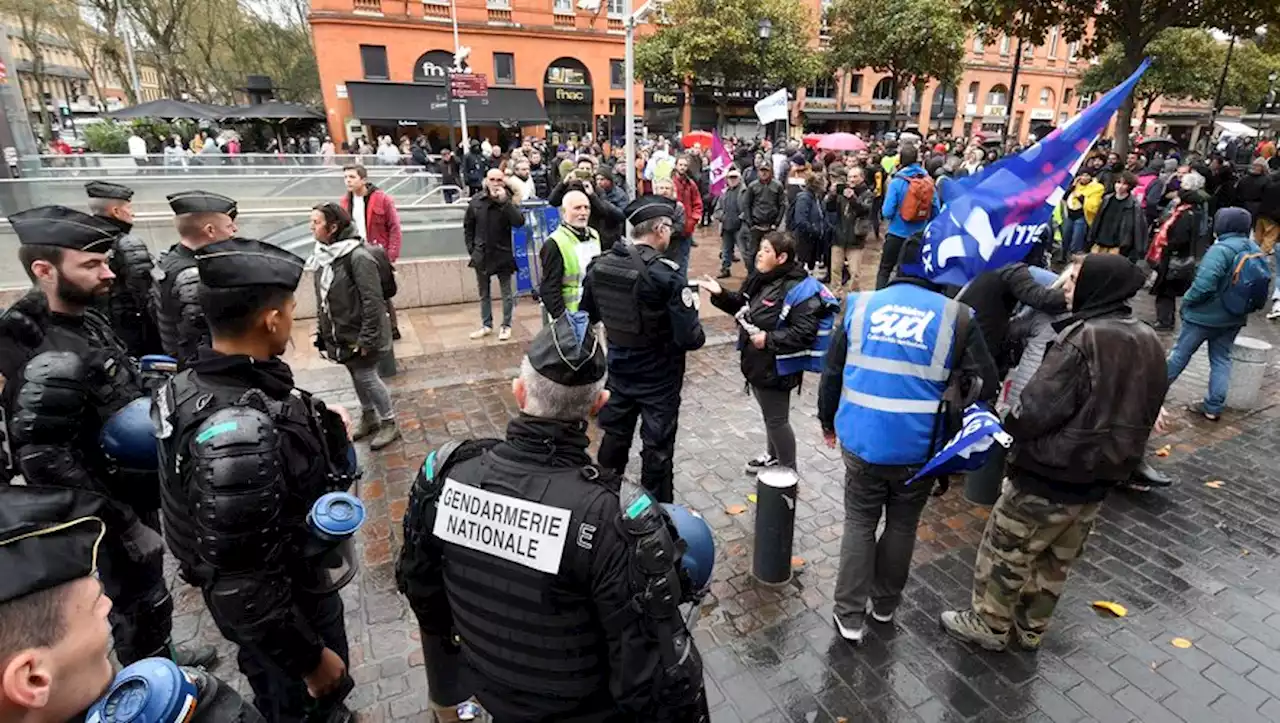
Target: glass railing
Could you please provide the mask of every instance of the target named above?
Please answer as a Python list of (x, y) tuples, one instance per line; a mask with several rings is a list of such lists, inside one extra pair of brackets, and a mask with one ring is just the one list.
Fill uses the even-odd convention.
[(178, 174), (198, 172), (212, 174), (277, 173), (308, 172), (323, 168), (338, 169), (347, 164), (361, 164), (372, 170), (376, 168), (392, 169), (403, 165), (384, 165), (376, 155), (340, 154), (329, 160), (317, 154), (272, 154), (268, 153), (222, 154), (196, 154), (167, 159), (163, 154), (149, 154), (140, 160), (126, 154), (110, 154), (88, 153), (70, 155), (50, 154), (34, 156), (24, 156), (19, 159), (19, 168), (24, 178), (55, 177), (95, 172), (125, 175), (144, 174)]

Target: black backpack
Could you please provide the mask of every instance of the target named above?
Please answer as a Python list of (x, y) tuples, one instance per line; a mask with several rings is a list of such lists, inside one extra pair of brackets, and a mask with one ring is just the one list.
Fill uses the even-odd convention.
[(383, 247), (366, 241), (361, 246), (373, 259), (377, 263), (383, 298), (385, 300), (392, 299), (398, 291), (398, 287), (394, 267), (389, 258), (386, 251)]

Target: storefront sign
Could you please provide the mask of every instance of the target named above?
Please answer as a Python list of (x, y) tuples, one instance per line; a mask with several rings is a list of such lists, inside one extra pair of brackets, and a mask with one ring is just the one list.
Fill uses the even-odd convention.
[(806, 97), (804, 103), (804, 107), (809, 110), (822, 109), (829, 109), (833, 110), (837, 107), (837, 103), (835, 99), (827, 98), (816, 98)]
[(1040, 109), (1035, 109), (1031, 110), (1030, 115), (1031, 120), (1037, 120), (1052, 121), (1054, 118), (1054, 113), (1053, 109), (1045, 108)]
[(487, 77), (483, 74), (454, 73), (450, 77), (451, 96), (458, 99), (477, 98), (486, 98), (488, 94)]
[(552, 97), (557, 101), (561, 102), (584, 103), (589, 102), (588, 92), (585, 90), (577, 90), (561, 88), (554, 88)]
[(414, 82), (442, 85), (446, 84), (451, 69), (454, 63), (453, 53), (442, 50), (434, 50), (425, 53), (417, 59), (414, 66), (413, 77)]
[(646, 90), (644, 96), (645, 108), (668, 106), (681, 107), (685, 104), (685, 95), (683, 91), (651, 90)]

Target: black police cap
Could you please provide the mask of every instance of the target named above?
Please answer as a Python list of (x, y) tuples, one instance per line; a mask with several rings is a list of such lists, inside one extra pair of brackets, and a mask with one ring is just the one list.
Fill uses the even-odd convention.
[(210, 288), (219, 289), (264, 286), (272, 286), (294, 291), (298, 285), (305, 265), (302, 259), (285, 249), (252, 239), (234, 238), (206, 246), (197, 253), (196, 260), (201, 283)]
[(218, 213), (225, 214), (234, 219), (237, 214), (237, 201), (220, 194), (198, 190), (191, 190), (176, 193), (166, 196), (171, 208), (175, 215), (180, 215), (192, 213)]
[(85, 184), (85, 189), (88, 197), (92, 198), (111, 199), (125, 201), (130, 201), (134, 195), (134, 190), (129, 187), (123, 185), (101, 181), (92, 181)]
[(98, 549), (105, 532), (105, 524), (100, 514), (107, 502), (95, 494), (69, 488), (22, 485), (0, 485), (0, 569), (5, 571), (0, 577), (0, 605), (5, 603), (91, 575), (96, 571)]
[(39, 206), (8, 216), (20, 244), (53, 246), (89, 252), (106, 253), (122, 232), (121, 227), (110, 220), (63, 206)]
[(625, 208), (624, 213), (628, 221), (633, 225), (646, 221), (662, 217), (674, 219), (676, 212), (676, 206), (674, 201), (663, 196), (650, 194), (638, 197)]
[(542, 329), (534, 338), (527, 352), (528, 359), (535, 370), (552, 381), (565, 386), (585, 386), (598, 381), (605, 376), (607, 368), (605, 352), (597, 337), (590, 327), (589, 320), (584, 312), (567, 312), (550, 325)]

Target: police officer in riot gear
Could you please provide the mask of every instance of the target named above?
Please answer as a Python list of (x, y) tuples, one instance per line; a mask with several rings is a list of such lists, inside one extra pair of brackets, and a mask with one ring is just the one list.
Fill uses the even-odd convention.
[(131, 664), (112, 680), (108, 618), (113, 602), (97, 577), (103, 546), (109, 533), (104, 520), (112, 518), (112, 500), (85, 490), (35, 485), (0, 485), (0, 568), (6, 572), (0, 579), (0, 686), (0, 721), (40, 721), (47, 723), (94, 720), (104, 723), (259, 723), (262, 719), (228, 684), (199, 669), (179, 666), (165, 658), (150, 658)]
[(212, 347), (202, 347), (195, 358), (154, 395), (153, 416), (160, 441), (161, 489), (166, 537), (184, 579), (198, 587), (221, 633), (239, 646), (238, 664), (255, 693), (255, 704), (269, 722), (349, 718), (342, 701), (351, 686), (346, 671), (348, 649), (341, 598), (320, 569), (301, 555), (309, 534), (305, 515), (316, 500), (329, 492), (346, 491), (357, 475), (354, 452), (346, 432), (344, 417), (293, 384), (292, 370), (279, 357), (286, 349), (293, 328), (294, 293), (303, 271), (303, 261), (285, 250), (254, 240), (232, 239), (207, 246), (195, 256), (200, 280), (199, 298), (212, 334)]
[(497, 722), (707, 721), (701, 659), (677, 606), (696, 591), (679, 563), (683, 545), (667, 515), (648, 492), (594, 464), (588, 454), (587, 417), (607, 403), (605, 353), (582, 312), (568, 312), (535, 336), (512, 389), (522, 413), (508, 424), (507, 439), (452, 443), (430, 454), (415, 482), (405, 520), (405, 543), (397, 568), (398, 584), (410, 601), (422, 631), (430, 687), (456, 662), (456, 639), (473, 686), (440, 694), (431, 689), (436, 720), (456, 720), (443, 708), (473, 694)]
[[(120, 233), (119, 227), (106, 219), (59, 206), (45, 206), (9, 216), (20, 244), (19, 259), (36, 287), (0, 317), (0, 372), (7, 380), (0, 396), (11, 442), (10, 476), (21, 474), (27, 484), (75, 488), (100, 493), (111, 501), (104, 509), (107, 531), (100, 557), (102, 584), (115, 603), (111, 618), (117, 655), (125, 665), (143, 658), (174, 655), (170, 637), (173, 604), (163, 578), (163, 543), (159, 535), (159, 504), (154, 445), (150, 463), (123, 467), (102, 446), (101, 433), (114, 417), (143, 394), (138, 373), (124, 347), (96, 306), (115, 278), (108, 266), (108, 254)], [(175, 652), (180, 663), (208, 665), (217, 658), (212, 646)]]
[(135, 191), (126, 186), (100, 181), (92, 181), (85, 184), (90, 210), (94, 215), (113, 221), (122, 231), (113, 246), (108, 265), (115, 277), (107, 298), (106, 311), (113, 328), (125, 345), (131, 356), (139, 359), (146, 355), (163, 353), (158, 330), (150, 309), (152, 278), (154, 264), (150, 253), (142, 239), (131, 233), (134, 217), (131, 201)]
[(209, 329), (198, 299), (199, 278), (195, 258), (196, 252), (212, 243), (232, 238), (237, 230), (235, 223), (237, 208), (235, 201), (219, 194), (195, 190), (171, 194), (167, 198), (174, 213), (180, 240), (161, 256), (153, 272), (152, 310), (157, 323), (164, 353), (174, 358), (184, 366), (193, 360), (199, 347), (210, 343)]
[(607, 331), (610, 399), (598, 417), (604, 436), (597, 454), (601, 465), (621, 475), (625, 470), (636, 423), (640, 419), (642, 471), (639, 482), (661, 502), (673, 501), (673, 456), (687, 351), (699, 349), (706, 341), (698, 314), (698, 296), (676, 263), (663, 256), (672, 238), (675, 210), (672, 200), (653, 195), (639, 197), (626, 208), (627, 219), (634, 227), (632, 244), (617, 244), (589, 265), (581, 307), (595, 321), (602, 321)]

